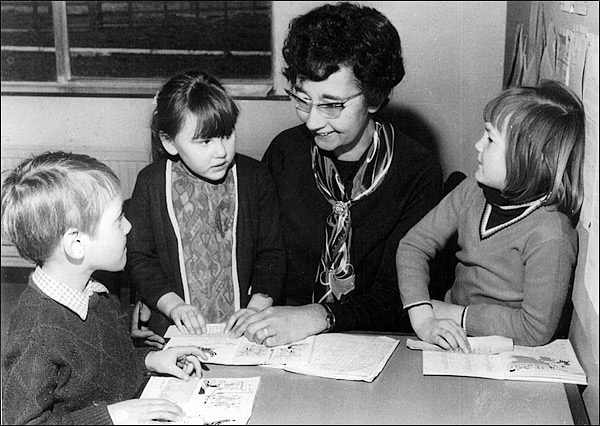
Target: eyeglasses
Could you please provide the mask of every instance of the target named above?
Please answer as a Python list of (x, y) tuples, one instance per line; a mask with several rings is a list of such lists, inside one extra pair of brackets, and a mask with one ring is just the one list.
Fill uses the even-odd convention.
[[(338, 118), (341, 114), (346, 105), (347, 102), (363, 94), (363, 92), (360, 92), (340, 102), (316, 104), (317, 110), (319, 114), (326, 118), (333, 119)], [(313, 103), (305, 100), (299, 97), (291, 91), (284, 89), (294, 104), (295, 108), (300, 111), (306, 113), (310, 113)]]

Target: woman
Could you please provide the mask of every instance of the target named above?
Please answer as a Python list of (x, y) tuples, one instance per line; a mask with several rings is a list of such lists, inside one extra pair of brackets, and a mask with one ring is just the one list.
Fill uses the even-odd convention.
[(403, 315), (396, 278), (395, 253), (399, 239), (440, 200), (442, 181), (441, 169), (433, 154), (376, 115), (387, 103), (392, 89), (402, 80), (404, 73), (399, 35), (388, 19), (375, 9), (346, 3), (319, 7), (293, 20), (283, 50), (286, 66), (284, 74), (292, 86), (287, 92), (304, 124), (284, 131), (273, 140), (263, 158), (274, 178), (279, 198), (287, 257), (287, 306), (270, 307), (246, 318), (232, 330), (234, 337), (243, 333), (250, 339), (268, 346), (284, 344), (326, 331), (367, 330), (400, 331), (408, 324)]

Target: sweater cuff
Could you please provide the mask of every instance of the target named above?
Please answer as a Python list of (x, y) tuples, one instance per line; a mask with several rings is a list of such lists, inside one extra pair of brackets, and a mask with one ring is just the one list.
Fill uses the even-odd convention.
[(415, 307), (424, 305), (428, 305), (433, 308), (432, 302), (430, 301), (420, 301), (422, 302), (417, 302), (404, 306), (404, 310), (407, 311)]
[(74, 424), (87, 425), (93, 425), (106, 424), (110, 425), (114, 424), (108, 410), (106, 403), (102, 401), (103, 402), (93, 402), (95, 404), (76, 411), (72, 413), (72, 417), (74, 421)]

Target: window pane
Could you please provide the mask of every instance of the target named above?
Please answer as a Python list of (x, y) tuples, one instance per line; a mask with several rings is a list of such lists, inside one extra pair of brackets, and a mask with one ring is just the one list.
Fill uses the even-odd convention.
[(56, 66), (54, 44), (52, 9), (50, 1), (1, 1), (1, 77), (2, 81), (56, 81)]
[(186, 69), (195, 68), (202, 69), (221, 79), (271, 79), (271, 2), (261, 1), (67, 1), (67, 16), (72, 75), (77, 77), (164, 78)]

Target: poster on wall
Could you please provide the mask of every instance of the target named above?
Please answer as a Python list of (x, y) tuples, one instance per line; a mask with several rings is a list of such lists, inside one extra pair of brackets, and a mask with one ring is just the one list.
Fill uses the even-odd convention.
[(556, 52), (555, 75), (555, 79), (565, 84), (568, 84), (569, 78), (570, 49), (571, 31), (564, 28), (559, 28), (557, 32), (557, 45)]
[(560, 8), (561, 10), (569, 13), (573, 13), (581, 15), (587, 15), (588, 5), (588, 1), (560, 1)]
[(599, 269), (598, 265), (599, 257), (599, 206), (600, 200), (599, 193), (599, 127), (598, 123), (599, 109), (598, 101), (599, 97), (598, 85), (599, 63), (599, 36), (594, 34), (587, 34), (587, 47), (583, 72), (582, 102), (583, 100), (586, 116), (586, 145), (584, 163), (584, 200), (580, 216), (581, 225), (589, 232), (587, 257), (584, 267), (585, 286), (597, 315), (599, 314)]
[(588, 35), (587, 28), (578, 26), (571, 32), (570, 39), (570, 51), (569, 70), (568, 74), (569, 78), (568, 84), (570, 88), (574, 90), (577, 95), (581, 98), (582, 96), (583, 74), (588, 47)]

